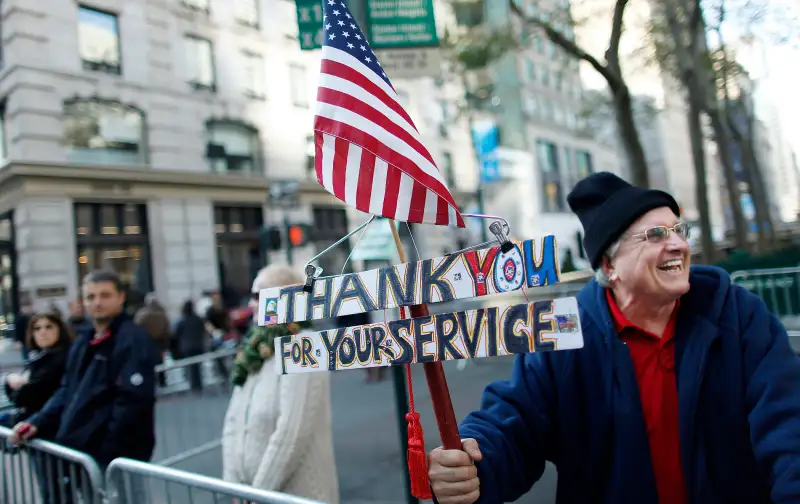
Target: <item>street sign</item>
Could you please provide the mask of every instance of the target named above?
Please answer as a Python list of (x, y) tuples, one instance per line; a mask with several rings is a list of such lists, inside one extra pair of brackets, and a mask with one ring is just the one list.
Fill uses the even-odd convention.
[(323, 34), (323, 14), (321, 0), (295, 0), (298, 26), (298, 34), (301, 50), (313, 50), (322, 48)]
[(385, 49), (376, 51), (377, 56), (381, 62), (381, 66), (391, 79), (410, 79), (422, 77), (437, 77), (441, 75), (442, 56), (438, 47), (418, 47), (403, 49)]
[(270, 182), (268, 189), (268, 203), (270, 207), (289, 208), (295, 208), (298, 204), (299, 181), (293, 180), (274, 180)]
[(369, 40), (373, 49), (423, 47), (439, 46), (439, 42), (434, 15), (433, 0), (366, 0), (366, 14)]

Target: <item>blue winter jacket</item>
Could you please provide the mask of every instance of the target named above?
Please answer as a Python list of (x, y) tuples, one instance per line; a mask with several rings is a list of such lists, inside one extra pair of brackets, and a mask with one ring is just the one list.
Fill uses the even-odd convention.
[(91, 345), (93, 329), (81, 333), (71, 347), (64, 376), (59, 389), (40, 411), (28, 420), (39, 428), (39, 436), (90, 455), (103, 467), (119, 456), (145, 461), (150, 460), (155, 444), (154, 418), (155, 398), (155, 368), (158, 356), (155, 346), (146, 331), (134, 323), (129, 316), (122, 314), (110, 324), (110, 338)]
[[(510, 380), (490, 384), (483, 393), (481, 409), (470, 414), (459, 427), (462, 438), (476, 438), (484, 457), (478, 465), (482, 503), (512, 502), (528, 491), (543, 474), (546, 460), (558, 467), (557, 504), (657, 504), (657, 494), (639, 392), (629, 352), (615, 331), (603, 288), (592, 280), (578, 295), (585, 346), (580, 350), (518, 355)], [(691, 290), (681, 299), (676, 328), (676, 367), (682, 459), (689, 504), (787, 504), (800, 502), (800, 361), (790, 347), (786, 330), (758, 297), (731, 283), (727, 272), (711, 267), (693, 267), (690, 276)]]

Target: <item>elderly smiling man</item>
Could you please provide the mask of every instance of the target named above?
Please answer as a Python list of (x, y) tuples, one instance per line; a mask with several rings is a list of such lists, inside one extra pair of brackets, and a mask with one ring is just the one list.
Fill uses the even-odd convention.
[(585, 228), (584, 246), (598, 275), (578, 294), (585, 345), (578, 351), (528, 354), (517, 358), (510, 380), (491, 384), (484, 392), (481, 409), (469, 415), (460, 426), (464, 451), (435, 449), (429, 456), (431, 485), (439, 504), (511, 502), (523, 495), (542, 476), (547, 460), (555, 464), (558, 471), (558, 504), (784, 504), (800, 502), (800, 359), (791, 351), (785, 329), (759, 298), (732, 283), (726, 273), (713, 267), (691, 267), (687, 225), (680, 220), (678, 203), (667, 193), (633, 187), (610, 173), (596, 173), (578, 183), (567, 200)]

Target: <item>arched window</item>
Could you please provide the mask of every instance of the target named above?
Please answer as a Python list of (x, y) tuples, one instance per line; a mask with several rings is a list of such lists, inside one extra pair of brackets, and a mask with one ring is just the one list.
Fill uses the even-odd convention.
[(245, 124), (233, 121), (208, 121), (207, 126), (207, 141), (206, 154), (211, 170), (218, 173), (263, 173), (259, 161), (259, 142), (258, 131), (254, 128)]
[(75, 163), (116, 164), (146, 164), (147, 160), (144, 133), (144, 114), (140, 109), (116, 102), (96, 99), (76, 99), (65, 102), (63, 122), (64, 130), (64, 144), (67, 149), (67, 161)]

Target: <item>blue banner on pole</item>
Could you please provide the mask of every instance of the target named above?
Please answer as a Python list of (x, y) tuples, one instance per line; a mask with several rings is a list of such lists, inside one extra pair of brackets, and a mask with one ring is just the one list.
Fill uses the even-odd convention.
[(499, 167), (499, 163), (496, 155), (496, 151), (499, 146), (499, 137), (497, 124), (492, 121), (477, 121), (473, 123), (472, 131), (473, 139), (481, 173), (481, 182), (493, 182), (500, 179)]

